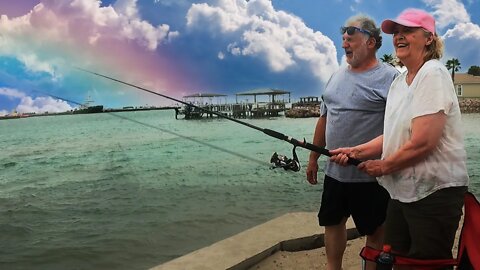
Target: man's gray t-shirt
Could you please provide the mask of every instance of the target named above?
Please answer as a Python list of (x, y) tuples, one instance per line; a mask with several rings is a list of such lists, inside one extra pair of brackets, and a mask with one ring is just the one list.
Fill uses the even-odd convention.
[[(398, 73), (394, 67), (384, 63), (379, 63), (378, 65), (367, 71), (359, 73), (350, 71), (347, 67), (343, 67), (332, 75), (325, 88), (321, 110), (321, 116), (327, 116), (326, 131), (325, 130), (326, 142), (326, 148), (332, 150), (341, 147), (349, 147), (358, 145), (367, 142), (383, 133), (383, 125), (386, 100), (390, 86)], [(374, 182), (376, 179), (360, 171), (354, 166), (348, 166), (344, 167), (332, 162), (327, 161), (325, 170), (325, 174), (341, 182)]]

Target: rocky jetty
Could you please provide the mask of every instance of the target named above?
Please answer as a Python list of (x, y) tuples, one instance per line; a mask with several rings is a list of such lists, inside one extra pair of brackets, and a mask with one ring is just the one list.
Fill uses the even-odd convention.
[(480, 99), (476, 98), (462, 98), (464, 99), (459, 99), (459, 103), (460, 107), (462, 113), (480, 113)]
[(305, 97), (300, 97), (300, 98), (299, 102), (293, 103), (291, 109), (285, 111), (285, 116), (291, 118), (298, 118), (319, 117), (320, 115), (320, 106), (321, 102), (317, 96), (307, 96)]
[(285, 112), (285, 116), (289, 118), (302, 118), (315, 117), (319, 117), (320, 115), (320, 110), (319, 106), (307, 106), (303, 107), (297, 107), (290, 109)]

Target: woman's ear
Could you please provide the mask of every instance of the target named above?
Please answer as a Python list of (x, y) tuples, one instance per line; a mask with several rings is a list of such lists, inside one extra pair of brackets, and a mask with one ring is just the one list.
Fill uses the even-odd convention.
[(431, 43), (432, 44), (434, 38), (432, 37), (434, 37), (433, 34), (431, 36), (430, 34), (427, 38), (426, 44), (428, 47)]

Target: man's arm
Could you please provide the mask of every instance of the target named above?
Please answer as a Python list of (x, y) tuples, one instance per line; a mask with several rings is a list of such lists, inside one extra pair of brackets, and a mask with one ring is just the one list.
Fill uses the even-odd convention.
[[(313, 144), (320, 147), (325, 147), (326, 143), (325, 139), (326, 121), (327, 118), (325, 114), (325, 116), (320, 116), (317, 122), (315, 130), (312, 144)], [(311, 151), (310, 156), (310, 158), (314, 158), (316, 160), (319, 158), (320, 154), (314, 151)]]
[[(326, 123), (327, 119), (326, 115), (324, 116), (320, 116), (317, 122), (315, 129), (314, 136), (312, 144), (321, 147), (325, 147), (326, 143), (325, 137)], [(307, 179), (309, 183), (313, 184), (317, 184), (317, 179), (318, 165), (317, 161), (320, 155), (320, 154), (314, 151), (310, 152), (309, 160), (306, 172), (307, 174)]]

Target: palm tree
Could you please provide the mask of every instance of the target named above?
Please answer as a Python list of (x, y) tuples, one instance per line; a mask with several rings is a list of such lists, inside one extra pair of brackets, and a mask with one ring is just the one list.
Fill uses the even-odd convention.
[(387, 63), (393, 65), (394, 56), (393, 58), (392, 54), (384, 54), (380, 59), (382, 62)]
[(448, 70), (452, 69), (452, 81), (454, 81), (454, 78), (455, 72), (459, 71), (461, 67), (460, 64), (459, 60), (455, 58), (452, 58), (446, 62), (446, 66)]

